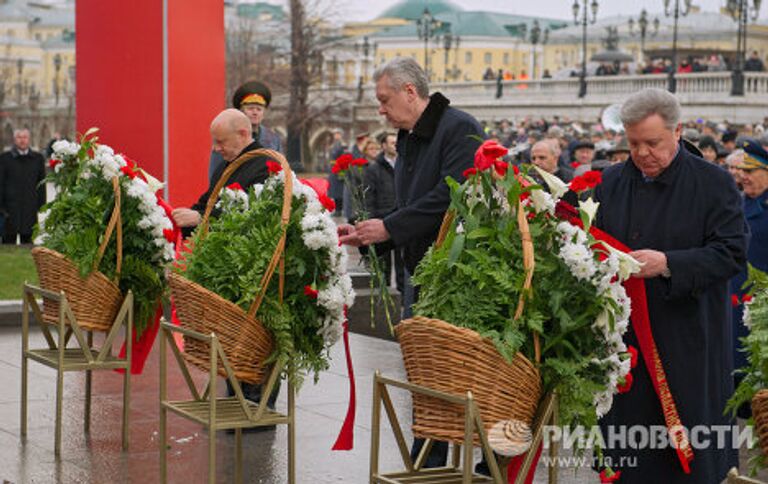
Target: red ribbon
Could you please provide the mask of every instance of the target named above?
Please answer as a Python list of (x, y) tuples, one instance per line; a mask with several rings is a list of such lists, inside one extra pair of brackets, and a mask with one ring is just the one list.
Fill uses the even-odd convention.
[(339, 434), (336, 441), (331, 450), (351, 450), (353, 447), (353, 433), (356, 409), (356, 390), (352, 360), (350, 351), (349, 338), (348, 321), (345, 321), (343, 328), (343, 337), (345, 352), (349, 383), (349, 402), (346, 416)]
[[(513, 457), (509, 463), (507, 469), (508, 479), (508, 483), (512, 484), (516, 481), (517, 475), (520, 472), (526, 453)], [(538, 462), (542, 453), (543, 444), (539, 444), (535, 457), (525, 479), (525, 484), (532, 484)], [(555, 465), (554, 461), (551, 465)]]

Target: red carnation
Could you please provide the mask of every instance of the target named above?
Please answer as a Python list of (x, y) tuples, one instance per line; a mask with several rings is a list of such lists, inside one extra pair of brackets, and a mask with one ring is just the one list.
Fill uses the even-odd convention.
[(462, 175), (464, 178), (468, 178), (471, 176), (476, 174), (477, 173), (477, 169), (475, 168), (469, 168), (465, 170), (464, 170), (462, 174)]
[(226, 186), (226, 188), (233, 190), (236, 190), (243, 191), (243, 189), (241, 185), (237, 182), (235, 182), (231, 184)]
[(626, 393), (631, 389), (633, 382), (633, 375), (630, 371), (625, 375), (624, 379), (624, 383), (622, 384), (617, 385), (618, 394), (619, 393)]
[(494, 163), (494, 167), (497, 174), (501, 176), (505, 176), (509, 166), (509, 164), (505, 162), (501, 161), (495, 161)]
[(317, 299), (318, 295), (318, 291), (313, 288), (313, 287), (309, 285), (305, 285), (304, 290), (304, 294), (311, 299)]
[(519, 175), (520, 174), (520, 170), (518, 166), (517, 165), (513, 165), (513, 171), (515, 175)]
[(742, 297), (742, 302), (744, 303), (748, 303), (752, 301), (753, 297), (752, 295), (746, 294)]
[(601, 484), (606, 483), (611, 483), (615, 482), (619, 480), (621, 475), (621, 471), (614, 471), (608, 468), (600, 472), (600, 476), (599, 474)]
[(633, 346), (631, 345), (627, 347), (627, 351), (630, 355), (631, 360), (630, 365), (631, 368), (635, 368), (637, 364), (638, 358), (638, 350)]
[(582, 177), (588, 186), (590, 188), (594, 188), (602, 182), (602, 172), (593, 170), (587, 172), (582, 175)]
[(583, 177), (576, 177), (570, 183), (569, 187), (571, 191), (576, 193), (580, 193), (588, 189), (588, 187)]
[(318, 198), (323, 207), (330, 212), (334, 212), (336, 208), (335, 201), (329, 197), (325, 194), (319, 194)]
[(579, 216), (579, 212), (570, 204), (562, 200), (559, 200), (556, 205), (556, 216), (562, 219), (566, 219), (567, 220)]
[(137, 175), (136, 171), (135, 173), (133, 166), (127, 165), (120, 168), (120, 171), (127, 176), (132, 179), (134, 179)]
[(274, 174), (278, 173), (282, 170), (282, 166), (278, 163), (272, 160), (268, 160), (267, 162), (266, 160), (266, 165), (270, 174)]
[(492, 167), (497, 160), (508, 153), (508, 149), (492, 140), (487, 140), (477, 150), (475, 155), (474, 166), (480, 171), (486, 170)]
[(350, 164), (352, 166), (360, 166), (360, 167), (364, 166), (368, 164), (368, 160), (364, 158), (356, 158), (358, 159), (353, 159)]
[(733, 307), (737, 307), (740, 304), (738, 295), (734, 294), (732, 294), (731, 297), (731, 303)]
[(353, 160), (353, 156), (349, 153), (345, 153), (338, 158), (333, 162), (332, 173), (337, 174), (347, 170), (351, 164)]
[(52, 158), (49, 161), (49, 166), (52, 170), (53, 169), (60, 163), (61, 163), (61, 160), (60, 160)]
[(163, 229), (163, 234), (165, 238), (169, 243), (173, 243), (175, 239), (174, 235), (174, 230), (170, 229)]
[(570, 166), (575, 169), (579, 167), (580, 165), (580, 163), (576, 161), (572, 162), (571, 161)]

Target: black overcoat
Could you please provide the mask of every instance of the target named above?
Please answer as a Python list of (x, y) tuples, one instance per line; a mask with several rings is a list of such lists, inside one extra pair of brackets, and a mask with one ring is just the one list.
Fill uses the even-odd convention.
[(16, 234), (31, 235), (34, 227), (37, 222), (37, 214), (39, 210), (46, 202), (46, 190), (45, 185), (41, 183), (45, 176), (45, 160), (40, 153), (30, 150), (25, 154), (21, 154), (15, 148), (0, 155), (0, 209), (7, 214), (6, 229), (13, 228)]
[(483, 131), (476, 119), (464, 112), (450, 107), (448, 99), (438, 92), (432, 95), (428, 105), (411, 131), (399, 130), (397, 140), (398, 161), (395, 168), (395, 178), (396, 210), (382, 220), (394, 244), (404, 249), (404, 264), (409, 273), (413, 274), (415, 267), (435, 240), (444, 215), (450, 203), (450, 191), (444, 179), (449, 176), (462, 183), (464, 179), (463, 171), (473, 166), (474, 155), (481, 142)]
[[(698, 426), (732, 425), (733, 421), (723, 415), (725, 402), (732, 394), (731, 316), (727, 281), (743, 268), (746, 260), (747, 230), (739, 194), (731, 177), (727, 172), (686, 151), (682, 146), (668, 168), (654, 180), (646, 180), (631, 160), (609, 168), (603, 174), (603, 182), (595, 192), (600, 205), (595, 224), (633, 249), (653, 249), (666, 253), (671, 278), (658, 277), (645, 280), (651, 328), (682, 423), (688, 429)], [(720, 483), (731, 465), (736, 465), (737, 452), (732, 449), (729, 433), (723, 446), (717, 446), (717, 435), (713, 433), (710, 445), (702, 449), (695, 449), (691, 475), (683, 474), (674, 449), (616, 449), (606, 452), (622, 471), (620, 483)], [(641, 356), (637, 368), (633, 371), (634, 385), (628, 393), (615, 396), (613, 408), (601, 422), (605, 433), (605, 426), (665, 425), (661, 408)], [(630, 327), (624, 341), (640, 349)], [(620, 456), (636, 458), (623, 461), (637, 467), (621, 466)]]

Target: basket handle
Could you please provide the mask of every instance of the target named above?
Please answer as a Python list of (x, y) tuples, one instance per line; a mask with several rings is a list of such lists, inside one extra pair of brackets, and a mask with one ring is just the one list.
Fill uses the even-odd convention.
[[(535, 261), (534, 248), (529, 226), (521, 201), (518, 201), (517, 210), (517, 217), (518, 227), (521, 234), (523, 258), (523, 263), (526, 276), (523, 288), (520, 294), (514, 317), (514, 321), (518, 319), (522, 316), (525, 304), (525, 293), (531, 289), (535, 265)], [(448, 210), (445, 214), (440, 228), (436, 242), (436, 247), (441, 247), (456, 216), (455, 210)], [(535, 359), (536, 363), (540, 363), (540, 340), (538, 332), (534, 332), (533, 335)]]
[(260, 148), (242, 154), (228, 165), (209, 196), (202, 222), (202, 231), (200, 240), (204, 240), (208, 233), (210, 215), (217, 201), (221, 191), (231, 175), (236, 170), (246, 162), (258, 156), (264, 155), (277, 160), (280, 164), (285, 174), (285, 179), (281, 217), (281, 223), (282, 233), (269, 264), (260, 282), (260, 288), (247, 312), (250, 317), (254, 317), (265, 297), (271, 279), (279, 264), (279, 300), (282, 301), (284, 289), (285, 270), (284, 263), (284, 253), (287, 234), (287, 228), (290, 217), (293, 191), (293, 180), (292, 171), (285, 157), (280, 153), (274, 150)]
[(204, 240), (208, 233), (210, 216), (222, 190), (233, 173), (241, 166), (248, 161), (258, 156), (264, 155), (278, 159), (284, 170), (287, 169), (286, 176), (290, 172), (290, 168), (284, 157), (279, 153), (273, 150), (263, 149), (256, 149), (241, 154), (234, 160), (228, 164), (209, 196), (201, 223), (201, 240)]
[(92, 270), (96, 271), (102, 259), (112, 234), (116, 227), (116, 238), (117, 248), (115, 282), (118, 280), (121, 272), (122, 258), (122, 232), (121, 209), (121, 190), (118, 177), (112, 177), (112, 182), (114, 194), (114, 207), (102, 241), (98, 249), (96, 257), (93, 264)]

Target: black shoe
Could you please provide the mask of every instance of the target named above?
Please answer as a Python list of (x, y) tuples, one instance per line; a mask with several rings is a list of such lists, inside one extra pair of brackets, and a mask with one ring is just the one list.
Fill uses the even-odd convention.
[(486, 476), (491, 476), (490, 468), (484, 458), (483, 460), (479, 462), (475, 465), (474, 470), (475, 474)]
[[(241, 429), (244, 434), (251, 433), (259, 433), (268, 432), (276, 430), (276, 424), (272, 424), (270, 425), (261, 426), (255, 427), (247, 427)], [(235, 434), (236, 429), (232, 428), (226, 430), (226, 434)]]

